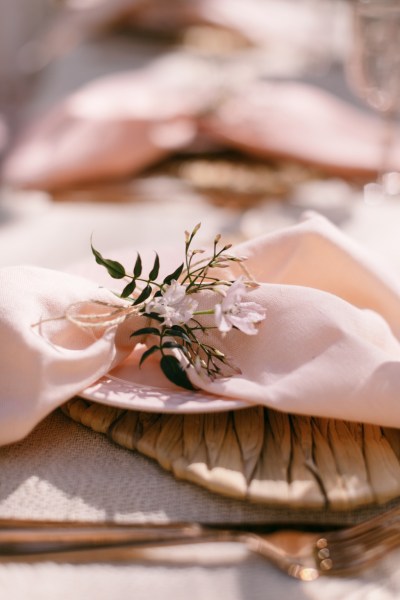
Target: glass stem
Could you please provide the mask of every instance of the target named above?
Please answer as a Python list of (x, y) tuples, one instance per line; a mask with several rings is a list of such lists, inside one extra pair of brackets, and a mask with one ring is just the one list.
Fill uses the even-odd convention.
[(381, 187), (384, 195), (390, 194), (390, 186), (388, 187), (387, 175), (392, 171), (391, 159), (394, 141), (395, 129), (394, 111), (392, 107), (388, 107), (382, 114), (383, 126), (380, 161), (377, 182)]
[(382, 120), (382, 132), (380, 142), (380, 153), (376, 181), (364, 185), (364, 200), (366, 204), (373, 205), (379, 205), (384, 201), (395, 195), (400, 194), (400, 173), (393, 172), (392, 158), (395, 139), (396, 114), (393, 107), (390, 107), (380, 112)]

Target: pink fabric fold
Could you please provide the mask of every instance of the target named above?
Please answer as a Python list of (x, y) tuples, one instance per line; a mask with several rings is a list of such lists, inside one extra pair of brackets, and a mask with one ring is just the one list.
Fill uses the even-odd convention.
[[(379, 167), (385, 128), (379, 119), (362, 111), (328, 92), (311, 85), (295, 82), (263, 82), (252, 83), (237, 94), (229, 98), (212, 114), (203, 120), (202, 125), (205, 132), (215, 140), (255, 156), (294, 160), (312, 166), (317, 167), (329, 174), (350, 177), (370, 177), (376, 173)], [(396, 142), (391, 158), (393, 171), (399, 168), (400, 161), (400, 145)]]
[(400, 428), (400, 282), (371, 256), (322, 217), (315, 216), (293, 227), (239, 246), (236, 252), (248, 256), (247, 267), (262, 285), (247, 297), (266, 308), (266, 319), (261, 323), (258, 335), (244, 338), (237, 330), (224, 337), (219, 334), (209, 336), (208, 343), (214, 344), (229, 356), (242, 371), (241, 375), (212, 382), (201, 379), (193, 370), (189, 373), (193, 383), (209, 392), (269, 406), (286, 412), (364, 422)]
[[(289, 159), (319, 168), (333, 175), (368, 178), (376, 173), (380, 164), (383, 133), (382, 122), (330, 94), (312, 86), (293, 82), (258, 82), (247, 84), (219, 104), (217, 80), (201, 61), (171, 55), (135, 72), (121, 73), (93, 81), (74, 93), (27, 129), (5, 160), (2, 169), (2, 179), (12, 186), (53, 190), (58, 190), (76, 185), (133, 176), (178, 150), (189, 148), (199, 134), (213, 146), (233, 147), (253, 156), (277, 159)], [(394, 171), (400, 163), (400, 146), (397, 142), (391, 154)]]
[(94, 334), (92, 330), (84, 330), (62, 319), (67, 307), (82, 300), (90, 300), (115, 303), (116, 298), (112, 293), (85, 279), (52, 270), (30, 267), (9, 267), (0, 269), (0, 444), (6, 444), (21, 439), (43, 418), (55, 408), (95, 381), (128, 355), (131, 349), (122, 335), (116, 339), (116, 327)]
[[(238, 331), (211, 334), (207, 341), (228, 354), (242, 374), (210, 382), (190, 368), (189, 376), (198, 387), (211, 393), (293, 413), (363, 422), (400, 428), (400, 282), (386, 267), (322, 217), (312, 216), (297, 225), (242, 244), (234, 250), (239, 255), (248, 255), (247, 268), (261, 284), (257, 289), (248, 293), (248, 300), (259, 302), (267, 311), (256, 336), (247, 336)], [(129, 335), (139, 324), (128, 321), (104, 330), (83, 330), (61, 319), (70, 304), (83, 301), (120, 302), (110, 292), (83, 278), (34, 267), (8, 267), (0, 270), (0, 444), (10, 443), (26, 435), (45, 415), (130, 356), (130, 360), (139, 361), (140, 352), (132, 352), (133, 346)], [(140, 373), (150, 386), (159, 367), (154, 359)], [(216, 301), (212, 295), (205, 293), (198, 299), (204, 308)], [(230, 275), (235, 278), (241, 273), (232, 271)], [(41, 326), (31, 326), (41, 321)]]
[(209, 82), (209, 73), (202, 61), (179, 55), (172, 55), (154, 61), (151, 65), (133, 72), (123, 72), (103, 77), (90, 82), (66, 98), (24, 131), (19, 140), (6, 159), (2, 168), (2, 177), (11, 186), (55, 190), (83, 183), (90, 183), (132, 176), (149, 166), (162, 160), (172, 152), (190, 144), (197, 134), (196, 115), (208, 108), (214, 96), (214, 88)]

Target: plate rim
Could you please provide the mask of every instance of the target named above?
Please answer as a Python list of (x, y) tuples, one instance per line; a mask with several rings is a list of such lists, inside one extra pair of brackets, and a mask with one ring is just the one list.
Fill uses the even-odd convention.
[(104, 405), (122, 409), (135, 410), (146, 412), (172, 414), (193, 414), (225, 412), (233, 410), (241, 410), (254, 406), (242, 400), (210, 394), (205, 391), (176, 390), (138, 383), (107, 373), (83, 390), (79, 392), (78, 397)]

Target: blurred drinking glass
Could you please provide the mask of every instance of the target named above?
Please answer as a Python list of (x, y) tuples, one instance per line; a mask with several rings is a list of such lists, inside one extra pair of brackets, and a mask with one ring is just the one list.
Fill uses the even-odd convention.
[(377, 180), (364, 186), (364, 198), (367, 203), (377, 203), (388, 197), (400, 194), (400, 164), (394, 167), (392, 153), (396, 132), (396, 121), (400, 104), (400, 0), (356, 0), (353, 4), (353, 44), (348, 63), (349, 82), (353, 89), (367, 104), (381, 115), (384, 121), (381, 156)]

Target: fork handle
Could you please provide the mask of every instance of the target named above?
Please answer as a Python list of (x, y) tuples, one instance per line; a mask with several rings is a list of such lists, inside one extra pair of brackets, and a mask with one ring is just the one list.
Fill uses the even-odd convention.
[(150, 549), (159, 548), (164, 546), (191, 544), (218, 540), (212, 539), (209, 540), (205, 538), (192, 540), (182, 538), (178, 539), (171, 540), (165, 540), (161, 542), (136, 543), (120, 545), (99, 546), (87, 547), (70, 547), (46, 548), (43, 546), (32, 551), (24, 551), (21, 547), (21, 550), (12, 554), (0, 554), (0, 563), (19, 562), (25, 562), (34, 563), (38, 562), (77, 563), (81, 564), (97, 562), (107, 562), (130, 563), (136, 560), (143, 560), (146, 556), (145, 551)]
[(19, 527), (15, 529), (0, 529), (0, 556), (23, 554), (37, 554), (45, 552), (60, 552), (64, 550), (89, 550), (93, 548), (107, 548), (119, 546), (136, 545), (135, 546), (168, 543), (188, 543), (207, 538), (227, 538), (223, 531), (208, 529), (196, 524), (174, 526), (170, 525), (140, 526), (111, 526), (106, 528), (93, 526), (72, 528), (57, 527), (39, 528)]

